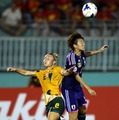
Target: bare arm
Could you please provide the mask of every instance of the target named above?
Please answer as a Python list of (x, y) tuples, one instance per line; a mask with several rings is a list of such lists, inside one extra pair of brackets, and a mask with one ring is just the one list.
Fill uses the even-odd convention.
[(109, 45), (104, 45), (98, 50), (93, 51), (85, 52), (86, 57), (90, 57), (90, 56), (98, 54), (104, 52), (106, 48), (107, 50), (108, 46)]
[(90, 95), (95, 96), (96, 96), (96, 92), (87, 85), (81, 77), (77, 74), (75, 77), (78, 82), (82, 84), (81, 85), (87, 89), (90, 94)]
[(12, 67), (8, 67), (7, 70), (7, 71), (11, 71), (16, 72), (22, 75), (27, 76), (36, 76), (34, 72), (35, 71), (30, 71), (22, 69)]
[(71, 74), (73, 71), (75, 67), (76, 66), (74, 66), (70, 68), (65, 70), (65, 69), (60, 73), (64, 76), (67, 76)]

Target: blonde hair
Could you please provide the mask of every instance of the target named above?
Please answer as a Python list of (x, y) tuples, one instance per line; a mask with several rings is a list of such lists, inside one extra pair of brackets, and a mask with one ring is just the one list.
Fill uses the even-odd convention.
[(57, 53), (53, 53), (53, 58), (54, 56), (55, 61), (57, 61), (58, 55)]
[(48, 53), (48, 54), (53, 56), (54, 60), (57, 61), (58, 55), (57, 53)]

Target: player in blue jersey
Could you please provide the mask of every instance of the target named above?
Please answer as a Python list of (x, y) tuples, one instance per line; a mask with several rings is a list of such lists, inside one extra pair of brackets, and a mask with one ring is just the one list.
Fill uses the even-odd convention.
[(80, 34), (76, 32), (72, 34), (71, 34), (68, 39), (68, 44), (71, 49), (72, 49), (67, 56), (66, 61), (66, 69), (70, 68), (71, 66), (75, 66), (75, 68), (72, 74), (69, 76), (64, 77), (62, 83), (62, 93), (64, 97), (65, 101), (66, 109), (69, 115), (69, 120), (85, 120), (86, 118), (86, 104), (87, 102), (85, 98), (84, 93), (82, 89), (81, 85), (86, 88), (89, 93), (93, 96), (96, 96), (96, 92), (90, 87), (86, 84), (82, 78), (82, 70), (85, 66), (86, 62), (86, 57), (87, 57), (98, 54), (104, 52), (107, 47), (108, 49), (108, 46), (106, 45), (102, 46), (101, 49), (93, 51), (85, 52), (85, 44), (84, 39), (81, 34)]

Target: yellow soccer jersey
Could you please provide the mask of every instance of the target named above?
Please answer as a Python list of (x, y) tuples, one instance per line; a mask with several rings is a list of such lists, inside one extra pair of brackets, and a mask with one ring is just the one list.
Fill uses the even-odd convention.
[(39, 80), (42, 87), (42, 90), (44, 94), (45, 98), (46, 105), (48, 102), (49, 97), (53, 95), (60, 96), (61, 96), (60, 89), (60, 85), (62, 81), (62, 77), (64, 76), (61, 75), (61, 71), (64, 69), (58, 66), (54, 66), (49, 72), (46, 68), (46, 70), (40, 70), (39, 72), (35, 72), (36, 75)]

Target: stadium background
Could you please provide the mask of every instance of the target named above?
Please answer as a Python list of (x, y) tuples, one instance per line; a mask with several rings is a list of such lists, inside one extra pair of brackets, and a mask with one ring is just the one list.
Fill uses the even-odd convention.
[[(34, 25), (34, 21), (30, 22), (30, 26), (23, 18), (23, 23), (27, 24), (27, 28), (22, 35), (18, 36), (12, 35), (7, 32), (0, 26), (0, 120), (38, 120), (39, 118), (45, 120), (45, 111), (42, 93), (40, 88), (28, 88), (29, 77), (24, 77), (18, 74), (10, 72), (6, 72), (6, 68), (10, 66), (28, 69), (31, 70), (38, 70), (44, 68), (42, 62), (43, 56), (48, 52), (55, 52), (59, 54), (58, 65), (65, 67), (65, 57), (69, 50), (66, 44), (67, 37), (72, 30), (65, 34), (60, 34), (62, 31), (55, 33), (55, 29), (50, 29), (50, 33), (47, 37), (45, 33), (37, 35)], [(118, 112), (119, 104), (118, 105), (119, 97), (119, 46), (119, 27), (118, 0), (113, 1), (107, 4), (108, 0), (104, 2), (100, 0), (93, 0), (94, 3), (98, 4), (99, 12), (102, 10), (101, 6), (107, 6), (112, 10), (112, 17), (104, 16), (108, 17), (99, 19), (100, 17), (88, 19), (82, 17), (83, 20), (77, 24), (78, 27), (74, 30), (80, 32), (84, 35), (86, 43), (86, 50), (93, 50), (98, 49), (104, 44), (109, 44), (109, 49), (102, 54), (97, 55), (87, 59), (87, 65), (85, 69), (84, 68), (83, 78), (87, 83), (95, 89), (97, 93), (97, 97), (93, 98), (84, 90), (87, 98), (89, 102), (87, 114), (88, 115), (87, 120), (118, 120), (119, 118)], [(13, 1), (12, 0), (1, 0), (0, 5), (0, 17), (2, 20), (2, 14), (6, 8), (10, 6)], [(66, 18), (63, 22), (59, 21), (54, 24), (58, 25), (61, 22), (64, 28), (71, 30), (70, 25)], [(46, 1), (46, 5), (52, 4), (53, 0), (38, 0), (43, 4), (42, 7), (43, 9)], [(85, 26), (80, 25), (84, 19), (89, 26), (89, 31), (86, 31)], [(73, 0), (75, 4), (74, 5), (75, 7), (76, 2), (82, 4), (87, 1), (83, 1)], [(103, 23), (102, 29), (103, 31), (101, 35), (99, 33), (99, 27)], [(13, 0), (20, 8), (21, 3), (16, 0)], [(67, 113), (63, 113), (65, 114), (64, 120), (68, 120)], [(115, 29), (114, 34), (111, 34), (111, 29), (112, 31), (114, 27)], [(111, 10), (107, 10), (107, 14), (109, 14)], [(90, 31), (90, 34), (87, 33)], [(25, 2), (26, 0), (22, 0)]]

